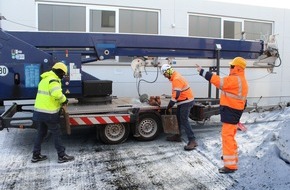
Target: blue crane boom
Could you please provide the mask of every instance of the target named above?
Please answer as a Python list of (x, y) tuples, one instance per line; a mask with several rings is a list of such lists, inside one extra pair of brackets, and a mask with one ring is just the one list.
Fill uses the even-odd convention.
[[(237, 40), (221, 39), (205, 38), (183, 37), (172, 36), (152, 35), (122, 34), (96, 33), (72, 33), (50, 32), (10, 32), (8, 33), (38, 48), (92, 48), (100, 60), (100, 57), (107, 59), (113, 56), (137, 56), (180, 57), (203, 58), (215, 58), (216, 56), (215, 49), (216, 51), (216, 44), (222, 45), (221, 58), (228, 58), (230, 59), (236, 56), (241, 56), (247, 59), (256, 59), (263, 51), (263, 41), (251, 41)], [(83, 51), (83, 53), (92, 53), (90, 52)], [(104, 50), (110, 50), (109, 52)]]
[[(114, 58), (116, 56), (122, 56), (141, 57), (145, 56), (156, 57), (182, 57), (195, 58), (216, 59), (217, 57), (225, 59), (230, 59), (237, 56), (241, 56), (247, 59), (256, 59), (263, 51), (263, 41), (249, 41), (221, 39), (185, 37), (154, 35), (123, 34), (97, 33), (41, 32), (11, 32), (0, 30), (0, 85), (1, 89), (0, 100), (19, 99), (31, 99), (35, 97), (39, 76), (44, 71), (49, 70), (55, 61), (62, 61), (68, 65), (73, 62), (75, 68), (80, 68), (83, 63)], [(87, 80), (99, 80), (97, 76), (89, 76), (80, 70), (80, 76), (77, 81), (66, 78), (67, 85), (65, 89), (68, 89), (71, 97), (79, 98), (84, 96), (83, 87)], [(216, 50), (218, 45), (222, 47), (218, 54)]]

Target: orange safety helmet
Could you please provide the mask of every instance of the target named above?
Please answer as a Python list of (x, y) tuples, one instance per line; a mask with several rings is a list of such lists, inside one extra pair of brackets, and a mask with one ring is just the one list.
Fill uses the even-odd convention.
[(244, 58), (240, 57), (237, 57), (233, 59), (229, 64), (234, 66), (238, 66), (242, 68), (243, 69), (247, 68), (246, 67), (246, 60)]

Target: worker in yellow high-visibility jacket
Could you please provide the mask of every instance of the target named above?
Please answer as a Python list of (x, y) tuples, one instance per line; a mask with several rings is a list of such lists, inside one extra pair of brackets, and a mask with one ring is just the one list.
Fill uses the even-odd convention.
[(33, 120), (35, 124), (37, 129), (37, 133), (34, 144), (32, 160), (30, 160), (34, 163), (40, 161), (46, 160), (47, 156), (41, 154), (41, 144), (43, 140), (47, 133), (47, 130), (50, 130), (52, 134), (54, 140), (54, 144), (57, 151), (58, 157), (58, 162), (61, 163), (69, 161), (74, 160), (74, 156), (70, 156), (65, 153), (65, 147), (63, 146), (61, 141), (60, 110), (62, 107), (66, 108), (68, 101), (66, 97), (62, 92), (61, 81), (63, 77), (67, 74), (67, 66), (61, 62), (56, 62), (53, 67), (51, 71), (45, 72), (41, 75), (41, 80), (39, 84), (34, 107)]
[(239, 122), (243, 112), (246, 106), (246, 102), (248, 91), (248, 84), (245, 76), (246, 60), (241, 57), (235, 57), (230, 63), (230, 75), (223, 78), (215, 74), (209, 72), (205, 72), (198, 64), (197, 69), (200, 75), (221, 90), (220, 105), (220, 113), (222, 125), (222, 146), (223, 154), (222, 156), (224, 164), (224, 167), (220, 168), (219, 171), (221, 173), (231, 173), (235, 172), (238, 168), (238, 147), (235, 138), (237, 130), (237, 125)]

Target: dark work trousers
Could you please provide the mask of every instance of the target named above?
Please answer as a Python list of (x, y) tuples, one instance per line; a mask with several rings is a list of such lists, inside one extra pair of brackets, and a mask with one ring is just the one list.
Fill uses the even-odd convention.
[(53, 137), (55, 148), (57, 151), (58, 156), (62, 157), (65, 153), (65, 147), (62, 145), (61, 136), (60, 124), (56, 123), (51, 123), (47, 121), (35, 121), (36, 126), (37, 130), (37, 135), (35, 139), (33, 151), (33, 154), (36, 155), (41, 153), (41, 144), (46, 135), (48, 130), (51, 132)]
[(176, 112), (179, 127), (180, 133), (181, 135), (181, 130), (184, 129), (187, 136), (189, 142), (196, 139), (195, 138), (194, 133), (192, 129), (188, 119), (189, 117), (190, 111), (194, 104), (194, 101), (190, 101), (192, 102), (185, 103), (177, 106), (177, 114)]

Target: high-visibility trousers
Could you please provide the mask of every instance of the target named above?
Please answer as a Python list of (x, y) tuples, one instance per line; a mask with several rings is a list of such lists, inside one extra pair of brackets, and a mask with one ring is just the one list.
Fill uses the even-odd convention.
[(238, 164), (238, 147), (235, 138), (237, 131), (237, 125), (225, 123), (222, 124), (222, 129), (221, 133), (222, 137), (222, 144), (223, 158), (224, 166), (231, 169), (238, 169), (237, 162)]

